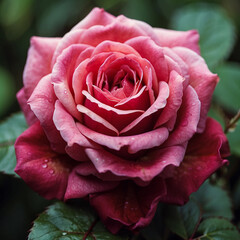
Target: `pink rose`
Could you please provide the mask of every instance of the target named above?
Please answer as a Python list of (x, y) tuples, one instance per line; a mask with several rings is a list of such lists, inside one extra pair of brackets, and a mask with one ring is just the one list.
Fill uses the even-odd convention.
[(32, 37), (31, 44), (23, 76), (24, 86), (19, 92), (17, 97), (30, 127), (17, 139), (15, 146), (17, 159), (16, 171), (29, 186), (47, 199), (55, 198), (65, 200), (76, 198), (86, 198), (97, 211), (105, 225), (114, 233), (124, 226), (132, 230), (148, 225), (153, 217), (159, 201), (168, 203), (183, 204), (188, 200), (190, 194), (198, 189), (205, 179), (228, 161), (224, 159), (229, 153), (227, 140), (219, 124), (207, 116), (212, 94), (218, 81), (218, 76), (210, 72), (205, 62), (200, 56), (198, 42), (199, 36), (195, 30), (180, 32), (151, 27), (145, 23), (127, 18), (123, 16), (115, 17), (96, 7), (90, 14), (62, 38), (52, 38)]

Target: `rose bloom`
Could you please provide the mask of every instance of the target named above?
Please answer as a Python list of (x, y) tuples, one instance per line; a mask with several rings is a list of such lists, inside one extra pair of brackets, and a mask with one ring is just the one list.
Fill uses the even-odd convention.
[(218, 76), (210, 72), (205, 62), (200, 55), (198, 43), (199, 37), (197, 31), (193, 30), (184, 32), (153, 28), (146, 23), (121, 16), (115, 17), (101, 9), (95, 8), (87, 16), (62, 38), (32, 37), (23, 77), (24, 86), (17, 95), (20, 104), (29, 125), (28, 129), (20, 135), (15, 144), (17, 163), (15, 171), (31, 188), (47, 199), (56, 198), (62, 200), (81, 198), (87, 199), (96, 210), (104, 223), (111, 232), (116, 233), (123, 227), (133, 230), (148, 225), (153, 217), (159, 202), (182, 204), (187, 202), (191, 193), (195, 191), (210, 175), (227, 162), (224, 158), (229, 155), (227, 139), (218, 123), (207, 116), (212, 94), (218, 81)]

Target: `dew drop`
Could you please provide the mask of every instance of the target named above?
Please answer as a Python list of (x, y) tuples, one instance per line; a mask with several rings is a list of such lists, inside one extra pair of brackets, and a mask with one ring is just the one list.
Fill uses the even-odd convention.
[(65, 88), (64, 93), (65, 94), (67, 94), (67, 90)]
[(197, 103), (192, 103), (192, 106), (195, 106), (196, 104)]
[(50, 174), (54, 175), (52, 174), (54, 174), (54, 170), (50, 170)]
[(163, 163), (163, 164), (167, 162), (165, 160), (161, 162)]
[(44, 169), (48, 167), (48, 166), (45, 162), (43, 165), (42, 163), (42, 168), (44, 168)]
[(45, 159), (44, 162), (47, 163), (50, 161), (47, 159)]
[(99, 160), (99, 158), (96, 158), (97, 163)]
[(62, 235), (65, 236), (68, 234), (65, 232), (63, 232)]

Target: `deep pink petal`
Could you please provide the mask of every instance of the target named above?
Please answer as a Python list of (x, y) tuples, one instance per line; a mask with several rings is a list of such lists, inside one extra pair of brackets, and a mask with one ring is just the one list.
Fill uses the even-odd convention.
[(53, 54), (60, 40), (60, 38), (52, 38), (36, 37), (32, 37), (31, 40), (31, 45), (28, 52), (28, 56), (23, 75), (24, 89), (26, 96), (27, 100), (42, 77), (49, 74), (52, 70), (51, 65)]
[(72, 160), (66, 155), (61, 155), (53, 151), (52, 150), (43, 130), (38, 122), (37, 122), (20, 135), (15, 144), (17, 163), (15, 170), (18, 175), (35, 191), (44, 197), (48, 199), (58, 198), (59, 199), (63, 199), (66, 190), (68, 179), (69, 174), (74, 164)]
[(151, 123), (152, 122), (151, 116), (152, 115), (156, 112), (165, 107), (167, 102), (167, 98), (169, 97), (169, 88), (166, 82), (160, 82), (159, 85), (159, 91), (158, 96), (156, 100), (149, 108), (149, 109), (127, 126), (119, 133), (123, 134), (122, 133), (130, 135), (129, 131), (130, 132), (131, 130), (131, 136), (132, 134), (132, 130), (133, 132), (136, 128), (138, 133), (145, 132), (152, 129), (153, 127)]
[(66, 200), (74, 198), (82, 198), (87, 196), (91, 194), (99, 193), (108, 191), (116, 187), (120, 183), (116, 181), (103, 181), (100, 179), (96, 177), (88, 171), (89, 169), (88, 167), (86, 173), (87, 174), (79, 174), (78, 169), (80, 169), (81, 173), (84, 172), (85, 166), (85, 165), (89, 163), (80, 163), (73, 169), (69, 176), (68, 183), (64, 199)]
[(212, 94), (219, 79), (217, 75), (210, 72), (204, 60), (204, 59), (194, 52), (186, 48), (181, 47), (177, 47), (172, 50), (177, 54), (186, 62), (189, 67), (189, 73), (190, 79), (189, 84), (194, 88), (198, 95), (199, 99), (201, 103), (201, 114), (199, 123), (198, 128), (198, 132), (202, 132), (204, 129), (208, 111), (210, 106)]
[(37, 121), (37, 119), (33, 112), (32, 111), (27, 103), (27, 99), (24, 91), (24, 88), (22, 88), (22, 90), (21, 88), (17, 94), (17, 98), (21, 108), (24, 114), (26, 120), (29, 126), (30, 125), (31, 125)]
[(88, 160), (85, 154), (84, 149), (84, 148), (89, 147), (97, 148), (97, 145), (91, 142), (84, 136), (80, 133), (77, 127), (73, 117), (70, 115), (59, 101), (56, 101), (55, 108), (53, 116), (53, 120), (56, 127), (59, 130), (62, 137), (66, 142), (67, 143), (66, 152), (74, 159), (78, 161), (86, 161)]
[(221, 127), (219, 123), (212, 119), (208, 118), (206, 123), (206, 127), (204, 132), (200, 134), (196, 134), (189, 143), (187, 150), (186, 155), (182, 163), (179, 167), (174, 169), (172, 176), (166, 179), (165, 180), (167, 188), (167, 193), (166, 197), (163, 197), (161, 201), (165, 201), (169, 203), (180, 204), (184, 204), (188, 199), (190, 194), (198, 189), (203, 182), (213, 173), (222, 166), (227, 163), (227, 160), (222, 159), (230, 155), (227, 139), (223, 132)]
[(48, 75), (44, 77), (43, 77), (34, 90), (28, 102), (32, 111), (33, 111), (35, 115), (40, 122), (44, 130), (46, 135), (48, 138), (53, 149), (56, 151), (63, 153), (66, 144), (63, 140), (55, 126), (53, 122), (53, 117), (54, 107), (56, 99), (51, 82), (51, 74)]
[(83, 125), (78, 123), (77, 126), (80, 132), (88, 138), (95, 142), (99, 144), (107, 147), (111, 149), (119, 151), (122, 148), (127, 146), (127, 149), (128, 153), (132, 154), (142, 150), (149, 149), (159, 146), (167, 139), (168, 135), (168, 130), (165, 128), (159, 128), (150, 132), (145, 133), (133, 136), (128, 136), (124, 137), (122, 136), (118, 137), (114, 137), (99, 133), (91, 130)]
[(180, 144), (189, 140), (197, 131), (197, 127), (199, 122), (200, 114), (200, 109), (201, 105), (197, 95), (194, 89), (189, 85), (186, 89), (183, 94), (182, 103), (180, 109), (178, 110), (176, 122), (175, 126), (173, 130), (165, 144), (165, 146), (170, 146), (178, 144)]
[(79, 104), (78, 106), (77, 104), (77, 109), (80, 113), (84, 114), (84, 116), (83, 118), (86, 125), (87, 126), (91, 129), (95, 131), (104, 133), (112, 135), (119, 135), (119, 132), (117, 128), (116, 128), (109, 122), (105, 119), (89, 109), (84, 106)]
[(199, 44), (198, 46), (199, 39), (199, 35), (197, 31), (196, 30), (182, 31), (177, 31), (159, 28), (154, 28), (154, 30), (158, 37), (161, 46), (166, 47), (172, 48), (178, 46), (180, 46), (188, 48), (194, 51), (199, 54), (200, 53)]
[[(109, 122), (111, 122), (119, 131), (129, 123), (138, 117), (143, 113), (143, 110), (121, 110), (112, 107), (100, 102), (89, 94), (85, 89), (82, 93), (85, 97), (86, 97), (84, 106), (93, 111), (100, 116)], [(118, 119), (117, 121), (115, 120)]]
[[(144, 37), (143, 36), (135, 38), (134, 38), (127, 41), (124, 43), (134, 48), (141, 56), (142, 57), (147, 59), (152, 65), (156, 73), (156, 74), (158, 81), (168, 81), (168, 69), (165, 58), (163, 53), (163, 49), (157, 45), (156, 44), (155, 42), (148, 37)], [(154, 84), (153, 87), (155, 87)]]
[(179, 166), (184, 156), (186, 148), (186, 142), (185, 144), (168, 147), (156, 149), (151, 152), (140, 158), (128, 160), (124, 159), (102, 149), (85, 149), (86, 153), (100, 174), (101, 173), (106, 173), (109, 171), (118, 176), (123, 176), (127, 177), (132, 178), (140, 185), (147, 182), (151, 181), (154, 177), (161, 173), (166, 166), (170, 165)]
[(148, 225), (151, 221), (155, 213), (159, 200), (162, 196), (166, 194), (166, 191), (164, 183), (161, 179), (157, 179), (150, 182), (152, 183), (145, 187), (140, 187), (131, 182), (124, 181), (115, 189), (104, 193), (94, 194), (90, 197), (90, 202), (97, 211), (103, 221), (107, 227), (111, 232), (116, 233), (120, 230), (121, 227), (126, 226), (133, 230)]

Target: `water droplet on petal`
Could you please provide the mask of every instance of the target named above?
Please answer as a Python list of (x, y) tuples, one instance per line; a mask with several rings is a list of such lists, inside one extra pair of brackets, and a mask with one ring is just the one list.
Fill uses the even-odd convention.
[(67, 94), (67, 90), (65, 88), (64, 93), (65, 94)]
[(99, 158), (96, 158), (96, 161), (99, 161)]
[(167, 162), (165, 160), (161, 162), (164, 164)]
[(54, 174), (54, 170), (50, 170), (50, 174), (54, 175), (52, 174)]
[(196, 104), (197, 103), (192, 103), (192, 106), (195, 106)]
[(44, 163), (43, 165), (42, 163), (42, 168), (44, 168), (44, 169), (48, 167), (48, 165)]
[(45, 164), (46, 163), (50, 161), (47, 159), (44, 160)]

